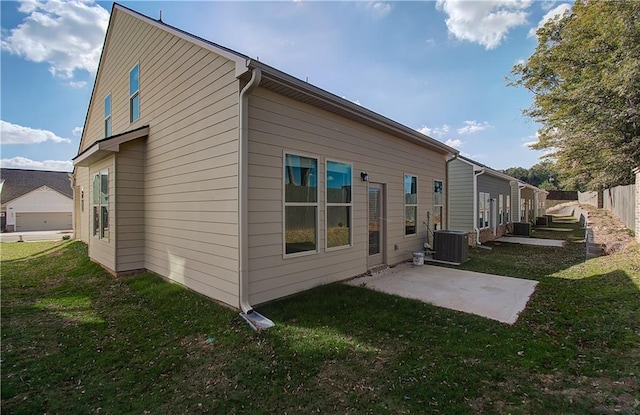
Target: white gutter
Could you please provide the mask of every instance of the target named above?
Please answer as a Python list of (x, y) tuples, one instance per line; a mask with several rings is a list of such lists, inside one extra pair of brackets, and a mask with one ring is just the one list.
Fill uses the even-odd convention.
[(262, 74), (261, 70), (256, 68), (252, 70), (252, 75), (250, 80), (240, 92), (239, 119), (239, 146), (238, 175), (239, 179), (238, 198), (238, 207), (239, 211), (238, 226), (239, 250), (239, 305), (242, 312), (249, 314), (253, 312), (253, 309), (249, 302), (248, 259), (248, 131), (248, 102), (249, 94), (259, 85), (262, 78)]
[(473, 199), (473, 204), (474, 208), (473, 209), (474, 213), (473, 214), (473, 218), (474, 230), (476, 234), (476, 243), (479, 247), (481, 244), (479, 237), (480, 230), (478, 227), (478, 195), (478, 177), (486, 172), (484, 168), (478, 172), (474, 171), (473, 190), (474, 194)]

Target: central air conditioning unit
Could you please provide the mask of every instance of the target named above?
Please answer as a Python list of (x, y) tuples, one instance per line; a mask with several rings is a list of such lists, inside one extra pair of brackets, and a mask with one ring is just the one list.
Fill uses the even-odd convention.
[(514, 222), (513, 225), (513, 235), (524, 236), (528, 237), (531, 236), (531, 223), (527, 222)]
[(468, 245), (469, 237), (468, 233), (463, 231), (443, 230), (434, 231), (434, 251), (433, 260), (451, 263), (458, 265), (468, 260)]

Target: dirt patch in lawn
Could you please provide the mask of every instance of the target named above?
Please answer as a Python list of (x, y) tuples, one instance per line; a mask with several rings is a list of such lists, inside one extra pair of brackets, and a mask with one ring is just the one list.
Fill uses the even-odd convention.
[(605, 254), (609, 254), (626, 251), (634, 242), (633, 232), (627, 228), (618, 218), (614, 216), (608, 211), (604, 209), (597, 209), (590, 206), (584, 205), (588, 212), (589, 227), (593, 230), (594, 242), (603, 246)]
[(551, 213), (565, 206), (578, 206), (588, 212), (588, 216), (589, 228), (593, 231), (594, 243), (602, 246), (604, 253), (608, 255), (617, 252), (624, 252), (635, 244), (633, 231), (629, 229), (616, 217), (607, 210), (603, 209), (599, 209), (591, 205), (583, 204), (573, 202), (555, 206), (547, 211)]

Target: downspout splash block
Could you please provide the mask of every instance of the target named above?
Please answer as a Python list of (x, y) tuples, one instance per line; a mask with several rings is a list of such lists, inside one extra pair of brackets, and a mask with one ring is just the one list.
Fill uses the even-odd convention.
[(249, 325), (253, 330), (258, 332), (266, 330), (274, 326), (275, 324), (273, 321), (255, 311), (252, 311), (248, 313), (241, 312), (239, 314)]

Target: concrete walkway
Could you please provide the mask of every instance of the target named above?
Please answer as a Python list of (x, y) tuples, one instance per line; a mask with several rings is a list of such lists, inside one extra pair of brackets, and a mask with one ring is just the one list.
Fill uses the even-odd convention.
[(509, 324), (514, 324), (517, 320), (519, 314), (524, 309), (538, 282), (516, 278), (505, 277), (429, 265), (417, 266), (406, 263), (372, 276), (361, 277), (345, 282), (353, 286), (364, 286), (371, 289), (408, 298), (416, 299), (442, 307), (477, 315)]
[(547, 239), (535, 238), (531, 238), (510, 236), (506, 236), (494, 240), (494, 242), (511, 243), (529, 245), (537, 246), (560, 247), (564, 247), (564, 241), (562, 240)]

